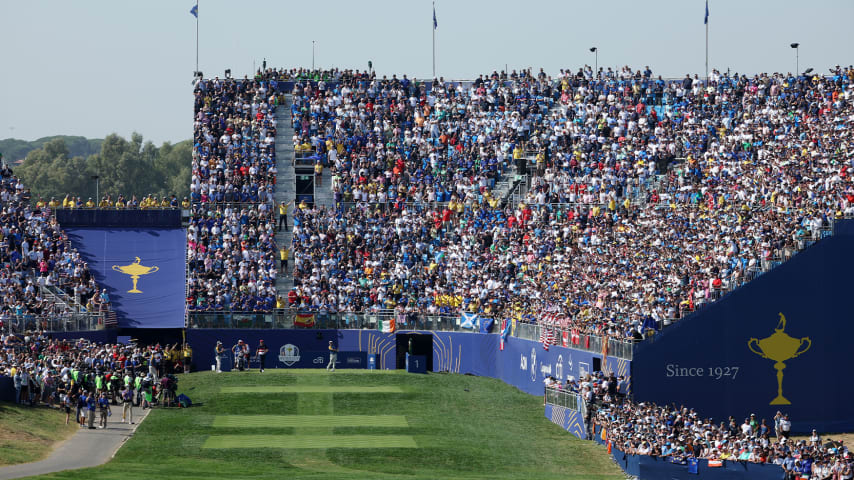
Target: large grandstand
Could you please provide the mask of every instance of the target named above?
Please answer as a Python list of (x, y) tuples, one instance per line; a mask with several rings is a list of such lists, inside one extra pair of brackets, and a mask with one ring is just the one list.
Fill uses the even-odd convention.
[[(137, 204), (36, 203), (9, 167), (3, 165), (0, 222), (0, 329), (8, 346), (11, 333), (47, 331), (66, 339), (83, 335), (107, 345), (133, 335), (152, 342), (189, 341), (200, 353), (185, 361), (199, 371), (220, 365), (217, 340), (236, 347), (266, 337), (282, 367), (314, 367), (333, 343), (360, 367), (409, 369), (409, 357), (424, 355), (429, 370), (496, 377), (531, 394), (545, 394), (548, 417), (577, 436), (596, 439), (626, 456), (702, 463), (709, 470), (726, 460), (784, 469), (791, 478), (852, 478), (852, 460), (845, 445), (826, 446), (817, 435), (798, 444), (790, 435), (812, 430), (851, 431), (854, 419), (845, 404), (852, 391), (845, 385), (818, 399), (814, 392), (832, 374), (817, 372), (823, 364), (839, 362), (850, 327), (831, 322), (846, 310), (830, 297), (844, 295), (854, 207), (854, 68), (832, 68), (828, 74), (734, 74), (712, 71), (708, 77), (661, 78), (649, 68), (584, 68), (553, 73), (530, 70), (493, 72), (466, 81), (427, 80), (355, 70), (259, 69), (252, 78), (199, 78), (194, 84), (192, 180), (189, 199)], [(178, 229), (178, 211), (187, 247), (140, 259), (131, 239), (114, 255), (107, 240), (99, 254), (62, 228), (122, 228), (143, 230), (165, 246), (167, 231)], [(166, 293), (134, 304), (138, 280), (145, 289), (184, 289), (184, 309), (166, 303)], [(164, 269), (170, 255), (186, 259), (186, 278), (145, 276)], [(110, 276), (94, 268), (134, 260), (145, 272)], [(771, 467), (736, 478), (771, 478)], [(643, 479), (643, 459), (624, 470)], [(140, 322), (157, 307), (157, 322)]]

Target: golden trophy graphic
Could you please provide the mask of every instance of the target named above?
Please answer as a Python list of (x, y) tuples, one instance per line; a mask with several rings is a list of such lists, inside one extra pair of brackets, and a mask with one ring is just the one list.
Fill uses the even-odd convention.
[[(779, 313), (780, 319), (774, 333), (770, 336), (761, 340), (754, 338), (749, 338), (748, 345), (749, 349), (754, 353), (764, 358), (770, 359), (775, 361), (774, 367), (777, 371), (778, 395), (770, 403), (770, 405), (789, 405), (792, 403), (783, 396), (782, 386), (784, 365), (785, 360), (792, 359), (806, 352), (811, 346), (811, 340), (807, 336), (800, 339), (794, 338), (785, 333), (786, 319), (782, 313)], [(801, 348), (806, 344), (806, 348)], [(754, 346), (758, 346), (758, 350)]]
[(141, 257), (135, 257), (135, 261), (131, 264), (123, 266), (113, 265), (111, 269), (125, 274), (130, 275), (133, 283), (133, 288), (127, 292), (130, 293), (141, 293), (143, 292), (137, 289), (137, 283), (140, 276), (157, 272), (160, 268), (156, 266), (149, 267), (140, 265)]

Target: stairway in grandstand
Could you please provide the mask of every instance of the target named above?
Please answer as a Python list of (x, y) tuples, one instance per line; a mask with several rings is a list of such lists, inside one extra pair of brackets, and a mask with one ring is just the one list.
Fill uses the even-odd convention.
[(319, 206), (325, 206), (326, 208), (330, 208), (334, 207), (334, 196), (331, 187), (332, 182), (331, 179), (331, 172), (329, 168), (325, 168), (323, 172), (321, 181), (322, 183), (320, 186), (315, 183), (314, 198), (315, 203)]
[[(285, 104), (276, 107), (277, 131), (276, 142), (277, 178), (275, 194), (276, 207), (273, 208), (278, 223), (278, 205), (282, 202), (289, 203), (295, 199), (295, 181), (293, 136), (294, 132), (291, 121), (290, 109), (291, 96), (287, 94)], [(293, 207), (288, 210), (288, 228), (278, 232), (275, 239), (278, 248), (285, 246), (292, 250)], [(287, 292), (292, 288), (293, 284), (292, 270), (293, 262), (290, 260), (288, 270), (285, 274), (280, 273), (277, 277), (276, 288), (279, 295), (286, 296)], [(280, 258), (278, 252), (276, 256), (277, 260)]]

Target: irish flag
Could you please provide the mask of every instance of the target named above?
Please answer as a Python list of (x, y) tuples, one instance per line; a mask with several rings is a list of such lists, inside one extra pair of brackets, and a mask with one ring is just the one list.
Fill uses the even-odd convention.
[(394, 318), (390, 317), (391, 318), (377, 319), (377, 329), (384, 333), (394, 333), (396, 329), (396, 322)]

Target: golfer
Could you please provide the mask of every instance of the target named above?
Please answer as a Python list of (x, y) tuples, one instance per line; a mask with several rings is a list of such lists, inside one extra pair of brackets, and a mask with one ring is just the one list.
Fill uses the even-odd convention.
[(257, 355), (260, 365), (260, 373), (264, 372), (266, 356), (269, 350), (263, 339), (261, 339), (258, 347), (256, 353), (256, 357)]
[(215, 347), (216, 373), (221, 373), (221, 365), (222, 357), (225, 353), (225, 351), (221, 341), (217, 341), (216, 347)]
[(329, 341), (328, 347), (330, 360), (327, 366), (327, 371), (335, 371), (335, 364), (337, 360), (337, 355), (338, 349), (334, 346), (332, 341)]

